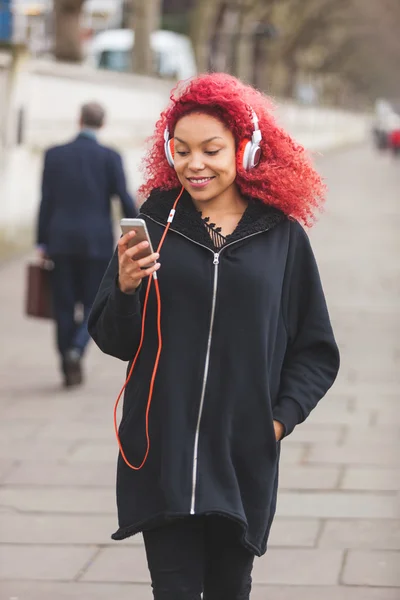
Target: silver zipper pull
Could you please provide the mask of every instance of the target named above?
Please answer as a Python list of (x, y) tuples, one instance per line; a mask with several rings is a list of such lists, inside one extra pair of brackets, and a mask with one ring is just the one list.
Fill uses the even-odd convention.
[(218, 265), (219, 263), (219, 253), (214, 253), (214, 258), (213, 263), (214, 265)]

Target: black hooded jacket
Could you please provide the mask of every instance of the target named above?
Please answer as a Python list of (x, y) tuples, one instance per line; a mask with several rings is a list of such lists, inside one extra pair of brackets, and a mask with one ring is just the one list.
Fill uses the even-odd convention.
[[(218, 514), (232, 519), (240, 525), (244, 545), (259, 556), (265, 552), (276, 503), (280, 443), (275, 442), (273, 419), (281, 421), (288, 436), (297, 424), (304, 421), (335, 380), (339, 366), (339, 353), (334, 339), (316, 263), (306, 233), (298, 223), (285, 217), (283, 213), (256, 200), (251, 200), (239, 224), (222, 249), (216, 252), (200, 215), (185, 192), (178, 205), (175, 217), (162, 248), (158, 276), (162, 302), (162, 326), (163, 346), (150, 414), (150, 451), (147, 462), (140, 471), (131, 470), (119, 455), (117, 481), (119, 528), (112, 538), (121, 539), (175, 517), (191, 515)], [(118, 259), (116, 253), (104, 277), (89, 319), (90, 334), (102, 351), (124, 361), (132, 361), (138, 347), (141, 330), (141, 310), (146, 284), (133, 295), (122, 294), (117, 285)], [(125, 455), (132, 464), (140, 464), (146, 451), (145, 416), (150, 380), (158, 347), (156, 321), (157, 307), (154, 285), (149, 297), (144, 344), (125, 394), (120, 436)], [(154, 191), (142, 207), (140, 216), (145, 219), (154, 247), (158, 246), (177, 192)]]

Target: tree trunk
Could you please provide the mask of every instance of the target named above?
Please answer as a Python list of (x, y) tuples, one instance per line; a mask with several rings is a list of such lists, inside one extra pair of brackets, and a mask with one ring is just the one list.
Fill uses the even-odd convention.
[(145, 75), (152, 75), (154, 71), (153, 53), (151, 47), (151, 35), (153, 31), (159, 28), (161, 8), (161, 4), (160, 0), (134, 0), (133, 23), (133, 29), (135, 33), (135, 41), (133, 51), (132, 63), (134, 72)]
[(80, 23), (81, 12), (84, 0), (54, 0), (55, 34), (55, 46), (54, 53), (57, 60), (68, 62), (79, 62), (83, 59), (82, 50), (82, 45)]
[(221, 10), (221, 0), (197, 0), (196, 4), (192, 11), (191, 17), (190, 34), (196, 58), (197, 66), (199, 72), (204, 72), (210, 69), (211, 65), (210, 55), (216, 50), (217, 40), (215, 31), (218, 19), (218, 15)]
[(122, 24), (121, 24), (123, 29), (128, 29), (133, 28), (133, 14), (134, 8), (132, 0), (123, 0), (122, 9)]
[(252, 77), (252, 85), (258, 89), (262, 89), (262, 69), (265, 62), (265, 41), (259, 37), (256, 37), (254, 41), (252, 63), (253, 70)]
[(244, 21), (244, 12), (242, 6), (240, 6), (238, 11), (234, 15), (232, 19), (231, 28), (232, 34), (230, 42), (231, 42), (230, 61), (230, 73), (235, 76), (238, 76), (239, 60), (239, 53), (242, 48), (242, 40)]
[(291, 62), (285, 64), (286, 70), (286, 82), (283, 91), (284, 96), (288, 98), (294, 98), (296, 93), (297, 78), (298, 72), (298, 67), (295, 62)]

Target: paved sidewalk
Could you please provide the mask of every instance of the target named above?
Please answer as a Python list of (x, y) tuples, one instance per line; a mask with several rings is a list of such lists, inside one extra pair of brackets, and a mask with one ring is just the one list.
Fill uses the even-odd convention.
[[(342, 369), (337, 384), (304, 425), (299, 427), (283, 444), (278, 516), (272, 529), (271, 550), (255, 564), (253, 600), (400, 600), (400, 319), (399, 164), (366, 148), (334, 153), (318, 161), (331, 189), (329, 208), (312, 235), (342, 355)], [(118, 544), (109, 539), (116, 526), (114, 487), (116, 451), (112, 425), (112, 404), (124, 377), (125, 364), (104, 356), (92, 345), (87, 362), (88, 382), (81, 391), (60, 390), (51, 325), (23, 318), (24, 263), (18, 259), (0, 268), (0, 600), (150, 600), (151, 594), (140, 536)]]

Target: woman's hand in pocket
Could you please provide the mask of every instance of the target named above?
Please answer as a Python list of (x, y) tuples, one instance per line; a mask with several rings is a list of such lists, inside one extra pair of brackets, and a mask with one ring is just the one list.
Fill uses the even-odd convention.
[(275, 434), (276, 440), (277, 442), (281, 440), (284, 434), (284, 428), (283, 424), (278, 421), (274, 420), (273, 423)]

